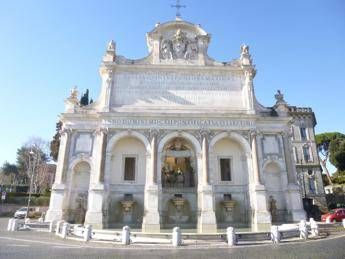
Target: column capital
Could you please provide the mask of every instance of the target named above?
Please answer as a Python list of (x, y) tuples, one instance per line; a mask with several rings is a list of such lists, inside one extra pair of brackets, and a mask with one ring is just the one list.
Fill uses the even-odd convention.
[(69, 127), (64, 127), (64, 128), (59, 131), (59, 132), (61, 136), (64, 135), (65, 135), (69, 136), (73, 131), (73, 129)]
[(100, 127), (96, 129), (95, 129), (93, 133), (95, 136), (103, 134), (105, 135), (108, 134), (109, 130), (107, 127)]

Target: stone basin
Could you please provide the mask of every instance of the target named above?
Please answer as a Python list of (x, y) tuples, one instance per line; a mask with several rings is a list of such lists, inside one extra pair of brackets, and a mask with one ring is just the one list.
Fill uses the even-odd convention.
[(227, 211), (231, 211), (236, 205), (236, 201), (234, 200), (226, 200), (222, 202), (224, 203), (223, 204), (225, 208)]

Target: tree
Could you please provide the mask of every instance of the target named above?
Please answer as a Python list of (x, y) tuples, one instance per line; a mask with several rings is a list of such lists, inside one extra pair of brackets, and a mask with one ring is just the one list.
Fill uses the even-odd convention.
[(84, 106), (89, 105), (89, 89), (86, 90), (86, 91), (82, 96), (80, 100), (80, 106)]
[(1, 169), (1, 183), (3, 184), (14, 185), (18, 183), (19, 179), (19, 172), (18, 167), (14, 164), (10, 164), (9, 162), (5, 161)]
[(45, 170), (47, 162), (49, 161), (48, 150), (48, 143), (40, 138), (31, 138), (27, 143), (17, 150), (17, 166), (20, 173), (27, 176), (31, 183), (32, 181), (33, 188), (35, 193), (37, 193), (41, 190), (41, 186), (45, 178), (45, 174), (48, 172)]
[(60, 121), (56, 123), (56, 132), (54, 136), (53, 135), (53, 139), (50, 143), (50, 155), (54, 161), (57, 161), (58, 157), (59, 150), (60, 144), (60, 140), (61, 136), (60, 132), (62, 128), (63, 123)]
[(327, 133), (317, 134), (316, 137), (316, 142), (322, 166), (327, 176), (331, 185), (333, 183), (332, 179), (327, 168), (327, 162), (330, 161), (337, 169), (337, 173), (341, 175), (345, 168), (345, 135), (341, 133), (337, 132), (325, 132)]

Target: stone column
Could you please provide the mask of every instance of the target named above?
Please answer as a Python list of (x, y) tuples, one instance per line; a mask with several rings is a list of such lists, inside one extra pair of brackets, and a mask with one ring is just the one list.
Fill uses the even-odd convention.
[(65, 187), (66, 175), (68, 168), (69, 153), (71, 140), (72, 130), (70, 129), (64, 129), (61, 131), (60, 144), (58, 158), (56, 173), (55, 177), (55, 181), (52, 187), (52, 191), (50, 201), (49, 208), (47, 212), (45, 220), (47, 221), (58, 220), (63, 220), (63, 207), (65, 195)]
[(293, 161), (292, 154), (292, 148), (291, 143), (289, 139), (289, 135), (288, 131), (284, 131), (281, 135), (283, 142), (283, 148), (286, 166), (288, 183), (286, 194), (287, 209), (288, 209), (292, 218), (291, 219), (292, 221), (297, 222), (306, 219), (306, 214), (303, 208), (303, 203), (301, 198), (300, 189), (297, 183), (297, 174), (295, 165)]
[(260, 167), (258, 157), (257, 134), (256, 132), (252, 132), (251, 137), (251, 150), (252, 148), (251, 154), (252, 160), (253, 178), (253, 182), (251, 185), (251, 195), (253, 199), (252, 208), (253, 212), (252, 223), (252, 227), (253, 231), (269, 230), (271, 225), (271, 216), (268, 211), (266, 190), (265, 186), (261, 183), (260, 174)]
[(104, 190), (104, 165), (106, 154), (106, 150), (107, 130), (102, 128), (96, 130), (94, 134), (95, 139), (93, 147), (92, 158), (94, 162), (94, 170), (91, 174), (91, 181), (89, 189), (88, 198), (88, 209), (85, 216), (85, 224), (91, 225), (95, 228), (103, 228), (103, 212)]
[(202, 182), (204, 186), (207, 186), (209, 184), (208, 179), (208, 170), (209, 160), (208, 143), (207, 136), (203, 136), (202, 143), (202, 155), (203, 175)]
[(144, 214), (142, 228), (142, 232), (160, 232), (160, 226), (159, 203), (158, 193), (157, 176), (157, 141), (158, 133), (156, 130), (152, 130), (150, 133), (151, 140), (150, 165), (147, 169), (147, 175), (146, 180), (144, 200)]
[(257, 141), (257, 135), (256, 133), (252, 133), (251, 138), (252, 159), (253, 163), (254, 183), (256, 185), (261, 185), (260, 176), (259, 163), (258, 158)]
[(201, 181), (198, 181), (198, 208), (200, 212), (198, 219), (198, 233), (217, 233), (217, 226), (214, 208), (214, 202), (213, 191), (212, 187), (209, 182), (208, 175), (209, 167), (208, 169), (209, 159), (208, 153), (209, 154), (208, 136), (207, 132), (203, 132), (202, 135), (202, 158), (201, 156), (202, 162), (202, 177)]

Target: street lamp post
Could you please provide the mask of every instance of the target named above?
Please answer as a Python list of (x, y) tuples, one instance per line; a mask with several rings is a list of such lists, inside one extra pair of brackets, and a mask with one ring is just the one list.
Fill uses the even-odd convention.
[[(29, 190), (29, 194), (27, 206), (27, 211), (25, 217), (25, 221), (29, 216), (29, 211), (31, 199), (32, 188), (34, 176), (35, 165), (36, 161), (34, 160), (37, 159), (33, 156), (35, 156), (35, 152), (32, 151), (32, 148), (29, 153), (29, 166), (28, 171), (30, 172), (31, 170), (31, 176)], [(33, 162), (32, 160), (31, 158), (33, 158)]]

